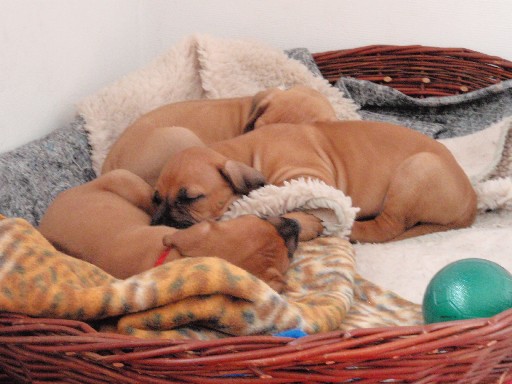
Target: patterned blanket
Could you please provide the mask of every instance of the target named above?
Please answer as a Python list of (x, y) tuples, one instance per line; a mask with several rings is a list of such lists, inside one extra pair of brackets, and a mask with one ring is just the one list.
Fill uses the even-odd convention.
[(325, 237), (301, 244), (287, 275), (287, 288), (280, 295), (264, 283), (245, 271), (221, 259), (213, 257), (189, 258), (171, 262), (124, 280), (118, 280), (93, 265), (56, 251), (41, 234), (24, 219), (0, 219), (0, 311), (17, 312), (34, 316), (63, 318), (93, 321), (102, 328), (140, 337), (188, 338), (205, 339), (234, 335), (268, 334), (296, 328), (308, 333), (367, 326), (416, 324), (421, 321), (419, 307), (377, 287), (356, 276), (353, 249), (349, 242), (338, 237)]

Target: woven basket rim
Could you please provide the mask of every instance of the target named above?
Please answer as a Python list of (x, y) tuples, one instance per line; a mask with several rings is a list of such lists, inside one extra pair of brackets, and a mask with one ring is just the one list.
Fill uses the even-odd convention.
[[(202, 382), (216, 382), (220, 378), (226, 381), (226, 375), (244, 375), (235, 382), (241, 382), (264, 378), (270, 383), (306, 377), (312, 380), (346, 379), (350, 377), (379, 377), (383, 380), (395, 377), (405, 380), (430, 380), (444, 380), (449, 377), (462, 383), (479, 382), (485, 379), (498, 381), (512, 378), (509, 372), (512, 368), (512, 308), (491, 318), (463, 320), (414, 326), (362, 328), (346, 332), (334, 331), (306, 336), (299, 339), (266, 335), (236, 336), (206, 341), (184, 340), (140, 339), (136, 337), (96, 331), (87, 324), (76, 320), (43, 319), (8, 313), (0, 313), (0, 350), (2, 354), (18, 352), (17, 358), (46, 361), (56, 365), (65, 364), (73, 357), (78, 367), (85, 360), (91, 372), (108, 370), (110, 376), (123, 375), (131, 380), (148, 380), (164, 372), (167, 378), (182, 379), (191, 375)], [(4, 358), (0, 358), (0, 367), (15, 375), (15, 371)], [(431, 372), (430, 365), (439, 367)], [(485, 355), (488, 361), (482, 361), (481, 355)], [(457, 360), (462, 366), (452, 366)], [(472, 365), (477, 365), (476, 369), (470, 369)], [(306, 374), (310, 370), (315, 374)]]
[(512, 78), (512, 62), (494, 55), (489, 55), (465, 48), (446, 48), (418, 45), (368, 45), (363, 47), (335, 50), (313, 53), (312, 56), (320, 72), (329, 82), (334, 83), (341, 77), (350, 77), (365, 80), (392, 87), (409, 96), (422, 98), (433, 96), (448, 96), (466, 93), (508, 80)]

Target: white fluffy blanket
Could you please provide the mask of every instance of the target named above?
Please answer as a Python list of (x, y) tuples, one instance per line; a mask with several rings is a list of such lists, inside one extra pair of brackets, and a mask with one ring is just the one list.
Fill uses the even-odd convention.
[(296, 210), (304, 210), (317, 216), (322, 220), (324, 228), (323, 235), (328, 236), (333, 235), (348, 238), (357, 213), (359, 209), (352, 206), (351, 199), (342, 192), (318, 180), (306, 179), (302, 178), (285, 182), (283, 186), (268, 185), (253, 191), (232, 204), (230, 208), (223, 217), (224, 220), (247, 214), (255, 214), (261, 217), (277, 216)]
[(78, 105), (78, 114), (85, 118), (92, 152), (93, 167), (98, 175), (110, 147), (124, 129), (139, 116), (159, 106), (169, 103), (192, 99), (210, 99), (246, 96), (271, 87), (280, 87), (287, 88), (299, 84), (308, 85), (322, 93), (330, 100), (334, 107), (338, 118), (358, 120), (357, 106), (324, 79), (316, 77), (302, 64), (289, 58), (281, 51), (257, 41), (215, 38), (207, 35), (194, 35), (183, 40), (165, 54), (157, 58), (146, 66), (127, 75), (117, 82), (101, 90)]
[[(287, 87), (297, 84), (306, 84), (320, 91), (330, 99), (340, 119), (359, 119), (356, 105), (324, 80), (314, 76), (300, 63), (289, 58), (280, 51), (256, 41), (219, 39), (198, 34), (183, 40), (168, 52), (139, 70), (132, 73), (88, 98), (78, 106), (78, 113), (85, 118), (91, 146), (94, 169), (98, 171), (110, 147), (125, 127), (142, 114), (162, 104), (189, 99), (234, 97), (248, 95), (269, 87)], [(480, 257), (493, 260), (511, 270), (512, 228), (511, 133), (511, 120), (507, 119), (473, 135), (443, 141), (457, 158), (476, 186), (479, 194), (480, 213), (474, 226), (470, 228), (434, 234), (387, 244), (355, 244), (359, 274), (386, 289), (390, 289), (419, 304), (426, 286), (435, 272), (452, 260), (470, 257)], [(342, 193), (316, 181), (302, 180), (293, 182), (281, 188), (266, 187), (237, 202), (226, 217), (254, 211), (262, 216), (295, 209), (311, 209), (325, 221), (325, 234), (348, 235), (356, 210)]]

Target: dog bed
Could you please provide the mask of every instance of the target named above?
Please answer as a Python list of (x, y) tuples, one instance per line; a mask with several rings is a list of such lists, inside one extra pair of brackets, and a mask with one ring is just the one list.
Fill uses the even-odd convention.
[[(293, 49), (284, 53), (256, 42), (221, 39), (201, 35), (189, 37), (145, 67), (91, 96), (79, 106), (77, 119), (69, 128), (58, 130), (47, 137), (0, 156), (0, 212), (6, 217), (0, 220), (0, 367), (7, 382), (114, 382), (118, 383), (211, 382), (458, 382), (462, 383), (505, 382), (512, 366), (512, 311), (507, 311), (492, 318), (421, 326), (420, 306), (387, 289), (392, 283), (376, 281), (381, 274), (371, 272), (371, 267), (404, 272), (404, 263), (396, 270), (389, 260), (398, 263), (409, 254), (417, 265), (423, 265), (423, 280), (431, 276), (425, 269), (438, 251), (466, 256), (486, 242), (502, 266), (506, 258), (511, 202), (510, 165), (511, 83), (505, 81), (461, 95), (417, 100), (389, 87), (363, 80), (341, 78), (331, 87), (307, 49)], [(301, 199), (289, 207), (288, 189), (256, 191), (230, 210), (233, 216), (248, 211), (265, 215), (270, 204), (250, 203), (265, 201), (266, 194), (284, 199), (275, 210), (328, 208), (333, 213), (325, 219), (326, 236), (300, 246), (287, 277), (288, 289), (280, 296), (245, 272), (216, 258), (203, 258), (179, 265), (165, 265), (121, 282), (97, 268), (57, 252), (35, 229), (43, 212), (58, 192), (93, 179), (111, 144), (129, 122), (159, 104), (186, 99), (240, 96), (273, 86), (287, 87), (296, 84), (307, 84), (326, 94), (341, 119), (374, 119), (398, 122), (445, 141), (477, 186), (481, 213), (475, 227), (384, 245), (351, 245), (343, 238), (355, 213), (344, 198), (307, 180), (298, 181)], [(461, 246), (476, 236), (469, 249)], [(409, 271), (416, 280), (417, 266)], [(420, 289), (396, 287), (408, 291)]]

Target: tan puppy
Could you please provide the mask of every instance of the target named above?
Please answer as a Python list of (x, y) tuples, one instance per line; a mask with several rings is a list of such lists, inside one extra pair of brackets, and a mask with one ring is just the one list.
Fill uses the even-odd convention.
[(228, 99), (186, 101), (165, 105), (142, 116), (125, 130), (111, 148), (102, 167), (102, 174), (114, 169), (127, 169), (145, 179), (149, 184), (154, 185), (161, 170), (170, 156), (177, 152), (174, 148), (175, 137), (174, 126), (187, 127), (192, 133), (188, 139), (190, 143), (199, 145), (201, 141), (207, 144), (232, 138), (263, 124), (284, 122), (297, 123), (336, 119), (334, 110), (329, 102), (321, 93), (304, 86), (296, 86), (284, 91), (274, 88), (259, 93), (254, 96)]
[[(96, 265), (117, 278), (125, 278), (152, 268), (162, 254), (169, 261), (184, 257), (217, 256), (247, 270), (268, 283), (273, 288), (279, 291), (284, 287), (284, 274), (289, 265), (290, 259), (297, 245), (299, 228), (295, 221), (283, 218), (262, 219), (249, 215), (223, 222), (204, 222), (184, 230), (161, 226), (150, 226), (153, 189), (139, 177), (125, 170), (115, 170), (83, 185), (70, 189), (59, 194), (42, 219), (38, 230), (61, 251)], [(162, 253), (171, 246), (168, 256)]]
[(476, 212), (476, 195), (466, 175), (449, 151), (440, 143), (424, 135), (404, 127), (384, 123), (359, 121), (353, 122), (319, 123), (312, 125), (297, 125), (287, 124), (269, 125), (233, 139), (211, 145), (207, 148), (190, 148), (172, 158), (164, 168), (156, 186), (155, 196), (160, 205), (153, 219), (154, 223), (166, 222), (174, 225), (189, 224), (206, 219), (220, 217), (236, 194), (241, 194), (261, 183), (262, 175), (271, 184), (280, 185), (286, 180), (302, 177), (316, 178), (338, 188), (352, 198), (353, 205), (361, 208), (351, 234), (351, 240), (365, 242), (381, 242), (467, 226), (473, 222)]

